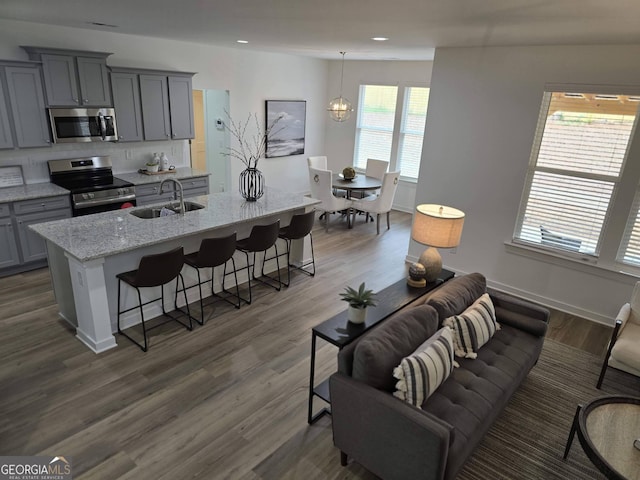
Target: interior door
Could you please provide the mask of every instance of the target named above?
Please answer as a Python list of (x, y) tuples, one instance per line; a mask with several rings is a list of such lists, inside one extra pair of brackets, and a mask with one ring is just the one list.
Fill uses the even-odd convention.
[(203, 97), (203, 90), (193, 90), (194, 122), (194, 131), (195, 135), (191, 142), (191, 167), (202, 171), (207, 171), (206, 152), (205, 112), (204, 110)]

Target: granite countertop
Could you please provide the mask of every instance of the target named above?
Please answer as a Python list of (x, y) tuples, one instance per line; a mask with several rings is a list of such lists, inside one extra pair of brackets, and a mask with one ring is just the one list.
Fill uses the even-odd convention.
[(70, 192), (67, 190), (54, 184), (47, 182), (42, 183), (27, 184), (18, 186), (0, 188), (0, 202), (12, 202), (37, 198), (52, 196), (68, 195)]
[(159, 182), (167, 178), (171, 178), (181, 180), (197, 177), (211, 175), (208, 172), (194, 169), (189, 167), (177, 167), (172, 173), (149, 175), (136, 172), (130, 173), (114, 174), (115, 177), (131, 183), (135, 185), (140, 185)]
[(30, 228), (80, 261), (86, 261), (105, 257), (191, 235), (313, 205), (321, 202), (298, 193), (290, 193), (267, 188), (264, 196), (255, 202), (247, 202), (236, 192), (215, 193), (187, 199), (205, 206), (205, 208), (185, 213), (150, 219), (142, 219), (130, 214), (130, 210), (146, 210), (149, 206), (137, 207), (133, 209), (119, 210), (31, 225)]

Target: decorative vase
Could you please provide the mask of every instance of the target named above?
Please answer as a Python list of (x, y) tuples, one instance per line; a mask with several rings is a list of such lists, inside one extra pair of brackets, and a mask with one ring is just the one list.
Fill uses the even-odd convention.
[(264, 193), (264, 178), (261, 172), (256, 168), (247, 168), (241, 172), (239, 179), (239, 190), (244, 199), (248, 201), (255, 201), (262, 197)]
[(350, 306), (348, 308), (348, 321), (355, 324), (361, 324), (365, 322), (366, 316), (366, 307), (362, 308), (358, 308)]

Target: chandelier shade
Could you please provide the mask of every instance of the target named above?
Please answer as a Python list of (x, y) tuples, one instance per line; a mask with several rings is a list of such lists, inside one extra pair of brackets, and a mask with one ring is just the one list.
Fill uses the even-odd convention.
[(342, 63), (340, 87), (340, 96), (330, 101), (327, 110), (334, 121), (341, 122), (346, 121), (354, 110), (350, 101), (342, 96), (342, 92), (344, 73), (344, 57), (346, 52), (340, 52), (342, 56)]

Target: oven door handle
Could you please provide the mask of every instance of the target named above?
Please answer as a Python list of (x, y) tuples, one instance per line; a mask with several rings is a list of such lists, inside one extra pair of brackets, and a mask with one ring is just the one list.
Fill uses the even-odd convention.
[(128, 201), (135, 200), (135, 193), (126, 195), (111, 199), (95, 199), (79, 201), (74, 201), (74, 207), (78, 209), (81, 208), (85, 208), (98, 205), (104, 205), (116, 203), (124, 203)]

